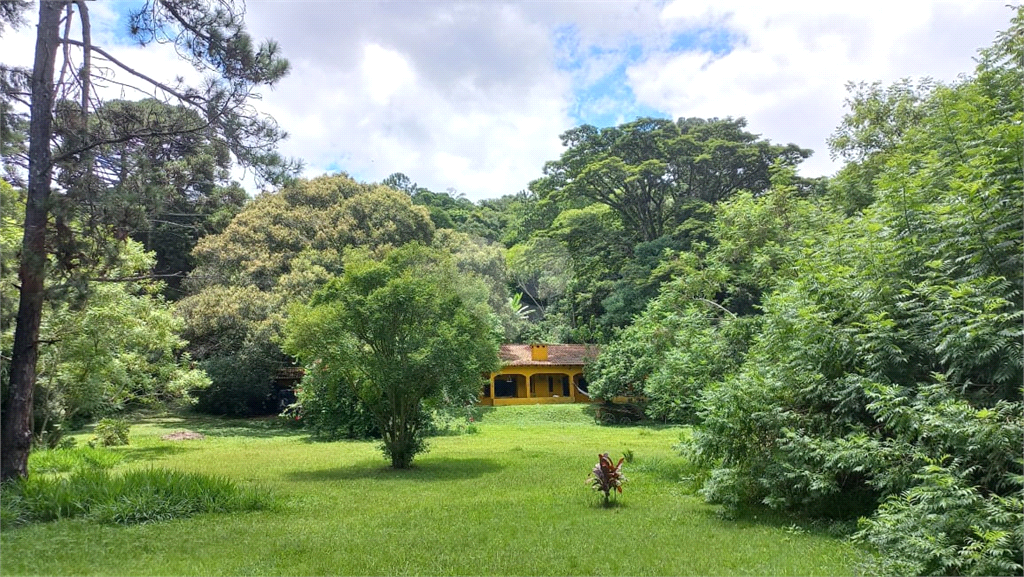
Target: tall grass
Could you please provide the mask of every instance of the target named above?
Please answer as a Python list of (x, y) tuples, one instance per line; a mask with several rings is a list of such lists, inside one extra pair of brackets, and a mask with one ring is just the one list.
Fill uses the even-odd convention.
[(129, 525), (187, 517), (201, 513), (248, 511), (267, 508), (273, 503), (267, 492), (252, 488), (240, 488), (225, 478), (202, 474), (160, 469), (131, 470), (117, 475), (95, 468), (80, 468), (67, 477), (37, 475), (7, 483), (3, 485), (0, 523), (6, 527), (78, 517), (83, 517), (102, 523)]
[(79, 469), (86, 468), (109, 469), (121, 462), (124, 458), (123, 454), (106, 449), (87, 446), (38, 450), (31, 452), (29, 463), (29, 469), (35, 473), (67, 473)]

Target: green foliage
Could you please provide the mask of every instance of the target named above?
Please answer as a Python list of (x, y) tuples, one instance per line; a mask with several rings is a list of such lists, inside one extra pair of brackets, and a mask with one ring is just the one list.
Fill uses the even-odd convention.
[(742, 192), (714, 207), (715, 220), (708, 228), (709, 249), (706, 245), (665, 258), (650, 274), (651, 278), (671, 278), (663, 283), (657, 298), (605, 347), (596, 362), (587, 368), (593, 394), (605, 398), (621, 395), (645, 395), (650, 418), (683, 423), (695, 422), (701, 391), (709, 384), (723, 379), (738, 370), (759, 328), (759, 307), (764, 294), (798, 273), (794, 266), (805, 244), (819, 234), (814, 228), (835, 217), (797, 195), (790, 171), (775, 171), (773, 187), (759, 198)]
[[(178, 400), (191, 402), (191, 393), (209, 384), (204, 374), (190, 367), (190, 358), (179, 356), (186, 343), (178, 335), (182, 328), (182, 322), (173, 316), (164, 300), (154, 292), (161, 288), (151, 282), (101, 284), (92, 288), (85, 302), (55, 302), (44, 320), (43, 338), (54, 340), (53, 344), (43, 349), (40, 359), (38, 404), (45, 407), (56, 403), (64, 418), (73, 422), (135, 406), (147, 406)], [(124, 245), (124, 257), (138, 257), (137, 261), (124, 268), (122, 274), (141, 270), (152, 262), (148, 256), (130, 252), (139, 248), (132, 243)], [(47, 414), (53, 414), (55, 409), (47, 409)]]
[(869, 570), (883, 574), (1015, 574), (1021, 571), (1020, 456), (1024, 448), (1022, 327), (1023, 249), (1020, 229), (1024, 114), (1017, 105), (1024, 91), (1019, 34), (1024, 11), (1018, 8), (1013, 30), (982, 53), (976, 75), (947, 86), (934, 84), (910, 90), (905, 82), (886, 91), (877, 88), (862, 94), (838, 144), (858, 157), (839, 177), (841, 186), (864, 186), (861, 192), (830, 197), (829, 201), (855, 215), (839, 223), (832, 219), (797, 252), (783, 252), (787, 280), (763, 292), (761, 332), (738, 372), (704, 388), (698, 425), (686, 450), (711, 470), (702, 494), (734, 509), (753, 504), (829, 517), (864, 516), (857, 539), (876, 548), (879, 557)]
[(251, 286), (244, 287), (213, 285), (176, 303), (176, 313), (185, 320), (184, 337), (189, 340), (189, 350), (212, 381), (210, 386), (197, 393), (197, 410), (207, 413), (240, 416), (266, 414), (271, 408), (272, 383), (276, 370), (286, 362), (275, 342), (281, 316), (275, 312), (276, 303), (272, 295)]
[(616, 492), (622, 494), (622, 484), (628, 480), (622, 472), (622, 466), (624, 458), (619, 460), (617, 464), (614, 465), (607, 452), (599, 455), (599, 461), (594, 467), (591, 473), (591, 478), (588, 479), (591, 486), (595, 491), (603, 493), (604, 497), (604, 503), (606, 506), (610, 503)]
[(104, 447), (129, 445), (129, 437), (130, 425), (125, 419), (119, 419), (103, 418), (95, 425), (93, 438), (90, 442), (90, 446), (100, 445)]
[[(193, 393), (203, 389), (209, 382), (205, 374), (193, 366), (188, 355), (183, 353), (186, 343), (180, 337), (183, 325), (160, 294), (164, 286), (146, 278), (154, 263), (154, 257), (134, 241), (127, 240), (116, 245), (117, 249), (100, 269), (82, 269), (75, 273), (130, 280), (120, 282), (97, 282), (85, 287), (53, 274), (49, 278), (51, 290), (40, 328), (41, 343), (34, 398), (34, 433), (37, 444), (55, 447), (67, 429), (79, 426), (89, 419), (116, 414), (127, 409), (193, 403)], [(0, 234), (0, 340), (4, 357), (9, 357), (13, 341), (17, 298), (17, 233), (24, 215), (22, 193), (4, 184), (0, 212), (6, 224)]]
[(630, 464), (634, 462), (635, 456), (633, 450), (626, 448), (623, 454), (623, 458), (625, 462)]
[[(986, 496), (972, 481), (973, 475), (957, 462), (946, 461), (925, 465), (914, 476), (914, 485), (909, 489), (886, 499), (872, 517), (862, 519), (855, 539), (882, 553), (863, 568), (871, 575), (1019, 575), (1024, 569), (1022, 559), (1024, 536), (1024, 504), (1021, 497), (1019, 473), (1015, 490), (1005, 495)], [(1018, 456), (1014, 469), (1019, 472), (1023, 464)]]
[[(89, 223), (75, 235), (57, 235), (69, 253), (109, 248), (89, 242), (96, 232), (88, 228), (111, 227), (115, 238), (122, 239), (129, 236), (155, 254), (154, 273), (167, 276), (170, 296), (178, 297), (181, 278), (194, 266), (188, 255), (200, 237), (220, 231), (248, 199), (243, 188), (230, 181), (231, 155), (226, 141), (210, 130), (174, 130), (204, 124), (199, 112), (182, 105), (174, 106), (151, 98), (137, 101), (113, 100), (100, 103), (89, 116), (89, 138), (104, 140), (104, 144), (91, 148), (86, 164), (76, 157), (58, 164), (57, 180), (67, 192), (56, 198), (52, 210), (59, 221)], [(58, 126), (57, 132), (69, 138), (80, 128), (76, 125), (70, 131)], [(89, 161), (101, 165), (103, 169), (89, 170)], [(153, 138), (152, 134), (163, 134), (162, 138)]]
[(873, 182), (903, 138), (927, 113), (923, 104), (936, 83), (924, 79), (916, 84), (907, 78), (886, 87), (881, 82), (846, 84), (850, 96), (845, 100), (850, 112), (845, 115), (841, 124), (828, 141), (833, 158), (843, 158), (848, 163), (830, 184), (831, 194), (837, 205), (847, 214), (853, 214), (869, 206), (876, 199)]
[[(191, 367), (189, 357), (180, 354), (186, 343), (178, 335), (183, 326), (159, 295), (160, 285), (146, 280), (129, 283), (102, 283), (93, 287), (84, 301), (66, 300), (53, 302), (44, 319), (42, 338), (53, 342), (41, 350), (36, 400), (38, 433), (46, 432), (49, 422), (79, 423), (87, 418), (108, 415), (130, 407), (158, 406), (164, 403), (183, 401), (190, 404), (192, 393), (205, 387), (209, 383), (203, 373)], [(121, 260), (124, 264), (113, 272), (118, 275), (140, 274), (153, 264), (151, 256), (141, 252), (138, 245), (129, 241), (122, 246)]]
[(4, 180), (0, 180), (0, 337), (3, 350), (9, 350), (13, 343), (12, 324), (16, 316), (19, 291), (17, 280), (18, 261), (16, 257), (22, 238), (21, 224), (24, 217), (24, 194)]
[(481, 375), (497, 368), (497, 346), (483, 284), (474, 275), (458, 273), (448, 254), (410, 243), (387, 253), (383, 260), (374, 260), (365, 252), (352, 252), (346, 260), (344, 276), (331, 281), (305, 306), (292, 307), (284, 349), (309, 366), (315, 379), (323, 379), (321, 390), (336, 398), (348, 396), (336, 389), (346, 387), (374, 417), (383, 438), (383, 450), (395, 468), (406, 468), (425, 446), (423, 440), (432, 406), (463, 406), (475, 401), (481, 387)]
[(247, 416), (268, 414), (277, 408), (271, 397), (273, 390), (273, 378), (277, 370), (282, 364), (280, 354), (269, 348), (247, 348), (240, 349), (235, 355), (212, 356), (204, 360), (201, 365), (211, 380), (211, 385), (197, 395), (196, 410), (206, 413), (233, 416)]
[(297, 395), (297, 402), (283, 413), (288, 418), (296, 420), (317, 439), (324, 440), (380, 438), (381, 434), (374, 417), (364, 405), (354, 390), (339, 380), (340, 376), (321, 363), (307, 369)]
[(639, 241), (653, 241), (684, 222), (687, 208), (694, 200), (711, 203), (721, 201), (738, 190), (764, 191), (769, 185), (769, 168), (777, 163), (793, 167), (811, 153), (794, 145), (777, 146), (743, 130), (746, 124), (744, 119), (680, 119), (676, 122), (652, 118), (643, 118), (620, 126), (600, 129), (587, 125), (570, 130), (561, 136), (568, 149), (558, 161), (549, 162), (545, 167), (546, 178), (533, 186), (563, 197), (585, 199), (607, 205), (617, 213), (625, 229)]
[(220, 234), (207, 236), (198, 242), (194, 254), (199, 264), (186, 283), (191, 294), (177, 303), (177, 311), (186, 321), (185, 337), (190, 341), (190, 352), (212, 378), (212, 385), (199, 396), (198, 410), (211, 413), (233, 415), (267, 414), (277, 408), (270, 397), (276, 370), (291, 363), (279, 347), (288, 306), (307, 299), (332, 276), (342, 271), (342, 252), (346, 247), (361, 246), (373, 251), (414, 241), (429, 243), (435, 231), (424, 208), (413, 205), (407, 195), (385, 187), (358, 183), (343, 174), (297, 181), (274, 193), (265, 193), (246, 206)]
[(474, 277), (480, 280), (486, 289), (486, 293), (473, 296), (474, 300), (485, 300), (496, 318), (501, 324), (501, 329), (505, 342), (516, 342), (516, 337), (522, 329), (522, 321), (511, 306), (509, 288), (509, 276), (506, 266), (506, 250), (499, 245), (478, 236), (447, 230), (440, 230), (435, 233), (432, 247), (451, 255), (454, 264), (459, 273)]
[(4, 483), (3, 524), (7, 527), (78, 517), (84, 517), (98, 523), (129, 525), (183, 518), (202, 513), (220, 513), (266, 509), (273, 503), (267, 493), (256, 488), (240, 488), (225, 478), (193, 473), (156, 469), (133, 470), (114, 475), (100, 469), (80, 469), (66, 477), (34, 476)]
[(452, 190), (442, 193), (434, 192), (419, 186), (402, 173), (394, 173), (382, 181), (383, 185), (405, 193), (411, 197), (413, 204), (426, 207), (429, 211), (431, 220), (436, 229), (463, 229), (462, 225), (466, 223), (470, 215), (475, 209), (475, 205), (462, 194), (457, 194)]
[(432, 410), (430, 417), (430, 422), (426, 435), (431, 436), (456, 436), (464, 434), (477, 434), (479, 430), (472, 406), (460, 407), (439, 407)]
[[(521, 336), (553, 342), (609, 342), (617, 329), (628, 326), (673, 274), (666, 266), (677, 252), (706, 250), (709, 222), (714, 218), (714, 206), (746, 190), (750, 195), (761, 196), (770, 186), (775, 173), (788, 171), (787, 181), (775, 185), (792, 191), (791, 196), (806, 193), (810, 184), (792, 175), (793, 168), (810, 153), (793, 145), (778, 146), (745, 131), (745, 120), (659, 119), (643, 118), (619, 126), (601, 129), (590, 126), (577, 127), (561, 135), (567, 148), (560, 159), (545, 164), (545, 177), (530, 184), (538, 200), (528, 206), (530, 234), (517, 233), (509, 254), (509, 272), (525, 302), (535, 310), (532, 330), (522, 331)], [(764, 270), (771, 263), (762, 258)]]

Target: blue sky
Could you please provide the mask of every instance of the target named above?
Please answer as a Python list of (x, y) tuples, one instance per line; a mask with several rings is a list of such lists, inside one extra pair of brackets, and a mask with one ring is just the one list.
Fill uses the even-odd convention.
[[(569, 25), (554, 30), (557, 69), (573, 76), (572, 98), (569, 109), (569, 118), (576, 124), (589, 124), (601, 127), (612, 126), (643, 116), (668, 117), (668, 113), (639, 103), (628, 84), (625, 72), (628, 66), (639, 62), (644, 54), (644, 46), (638, 41), (627, 41), (618, 47), (610, 48), (593, 45), (581, 45), (580, 35), (577, 26)], [(596, 59), (607, 59), (614, 62), (610, 69), (596, 78), (586, 78), (583, 73), (586, 63)]]
[[(776, 142), (797, 144), (816, 152), (800, 169), (807, 176), (832, 174), (841, 166), (829, 156), (825, 141), (842, 119), (847, 82), (891, 82), (904, 77), (950, 81), (973, 69), (972, 57), (1008, 25), (1012, 13), (998, 2), (940, 0), (910, 3), (869, 0), (811, 5), (792, 1), (712, 0), (510, 3), (476, 2), (345, 2), (249, 0), (245, 23), (256, 39), (274, 38), (292, 63), (292, 73), (272, 90), (264, 90), (257, 107), (274, 116), (291, 137), (280, 146), (283, 154), (304, 160), (309, 176), (341, 170), (370, 182), (399, 171), (432, 190), (454, 189), (474, 200), (516, 193), (540, 175), (544, 162), (562, 154), (559, 134), (582, 123), (606, 127), (640, 117), (745, 117), (750, 130)], [(97, 40), (106, 46), (117, 45), (117, 57), (166, 81), (180, 75), (198, 82), (199, 76), (167, 46), (124, 46), (125, 15), (141, 1), (114, 0), (89, 4)], [(35, 27), (28, 26), (0, 37), (0, 58), (6, 64), (31, 64)]]
[[(626, 73), (627, 68), (643, 61), (649, 51), (639, 37), (627, 37), (618, 46), (582, 45), (578, 26), (570, 24), (555, 29), (553, 34), (556, 51), (556, 61), (558, 69), (574, 75), (574, 81), (569, 116), (574, 124), (589, 124), (600, 127), (614, 126), (641, 117), (671, 118), (669, 111), (651, 106), (639, 101), (630, 86)], [(705, 27), (673, 34), (667, 51), (671, 53), (700, 52), (719, 57), (727, 55), (739, 39), (726, 28)], [(580, 72), (584, 70), (587, 62), (602, 58), (614, 60), (615, 64), (597, 78), (585, 78)]]

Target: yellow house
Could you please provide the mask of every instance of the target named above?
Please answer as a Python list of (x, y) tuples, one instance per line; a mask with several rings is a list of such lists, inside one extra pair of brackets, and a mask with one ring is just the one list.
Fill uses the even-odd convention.
[(483, 386), (479, 404), (497, 406), (506, 405), (591, 402), (583, 372), (584, 365), (596, 358), (599, 348), (595, 345), (506, 344), (501, 346), (499, 354), (502, 364), (502, 369), (490, 375), (490, 383)]

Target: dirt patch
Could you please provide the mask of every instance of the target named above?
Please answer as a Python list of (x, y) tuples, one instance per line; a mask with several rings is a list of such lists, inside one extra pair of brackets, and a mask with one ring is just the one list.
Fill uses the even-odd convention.
[(162, 436), (161, 439), (171, 441), (194, 440), (201, 440), (206, 437), (202, 434), (191, 431), (185, 430), (183, 431), (179, 431)]

